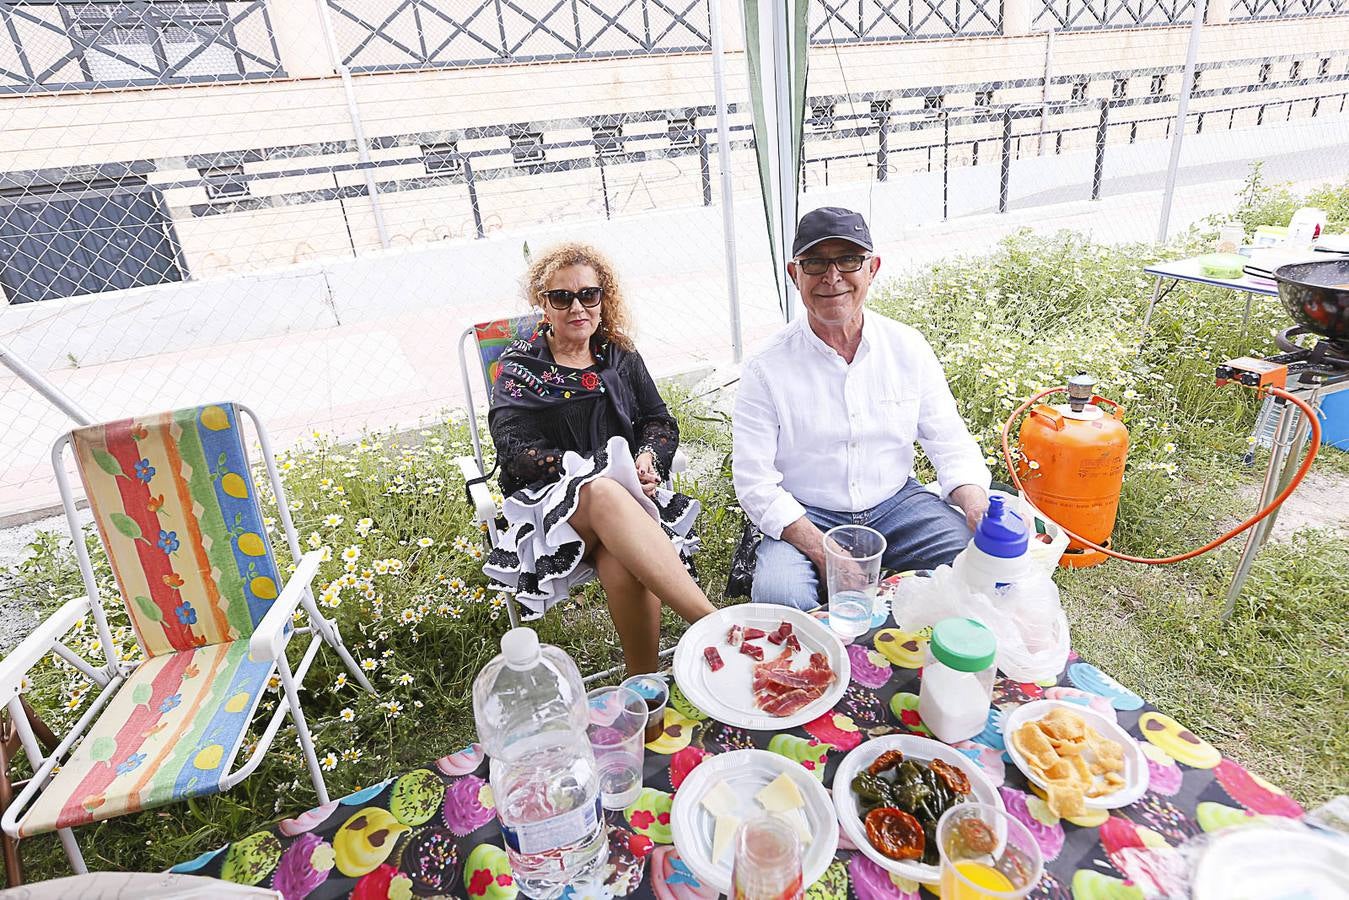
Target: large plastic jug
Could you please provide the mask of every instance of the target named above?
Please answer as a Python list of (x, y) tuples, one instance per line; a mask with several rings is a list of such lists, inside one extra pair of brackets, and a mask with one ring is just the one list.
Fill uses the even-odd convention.
[(558, 647), (540, 644), (534, 631), (522, 627), (506, 632), (501, 641), (502, 651), (479, 674), (473, 684), (474, 715), (479, 739), (489, 756), (491, 784), (506, 851), (519, 890), (528, 897), (546, 900), (560, 896), (568, 884), (586, 879), (606, 861), (608, 848), (596, 764), (587, 735), (588, 707), (581, 675), (572, 659)]
[(974, 591), (995, 599), (1011, 585), (1029, 578), (1033, 571), (1028, 553), (1029, 529), (1027, 523), (1016, 513), (1006, 507), (1004, 497), (992, 494), (986, 513), (975, 531), (973, 539), (952, 563), (953, 571)]

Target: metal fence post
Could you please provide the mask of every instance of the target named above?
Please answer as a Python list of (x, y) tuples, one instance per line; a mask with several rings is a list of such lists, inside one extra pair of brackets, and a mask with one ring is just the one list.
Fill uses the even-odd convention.
[(485, 235), (479, 203), (475, 185), (471, 159), (467, 157), (461, 157), (465, 182), (475, 226), (476, 237), (481, 240)]
[(877, 180), (881, 182), (888, 181), (888, 142), (887, 119), (881, 119), (879, 123), (877, 157)]
[(1101, 110), (1096, 137), (1096, 147), (1092, 185), (1091, 200), (1099, 200), (1101, 196), (1106, 140), (1110, 105), (1108, 100), (1102, 99), (1101, 104)]
[(709, 147), (703, 134), (697, 133), (697, 139), (703, 207), (709, 207), (712, 202)]
[(949, 113), (943, 111), (942, 115), (943, 125), (943, 151), (942, 174), (942, 221), (948, 221), (949, 179), (950, 119)]
[(1008, 200), (1011, 162), (1011, 145), (1012, 123), (1011, 111), (1010, 107), (1004, 110), (1003, 119), (1003, 129), (1001, 145), (1000, 181), (999, 186), (999, 213), (1006, 213), (1008, 208)]

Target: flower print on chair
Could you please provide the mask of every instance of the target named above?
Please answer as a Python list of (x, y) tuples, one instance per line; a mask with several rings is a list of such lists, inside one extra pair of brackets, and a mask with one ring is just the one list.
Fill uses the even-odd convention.
[(190, 602), (184, 600), (174, 609), (175, 615), (181, 625), (192, 625), (197, 623), (197, 614)]
[(160, 530), (157, 545), (166, 555), (176, 552), (180, 546), (180, 542), (175, 531), (170, 531)]
[(182, 577), (173, 572), (162, 576), (162, 581), (166, 586), (175, 590), (182, 587), (185, 582)]
[(181, 693), (176, 693), (165, 698), (161, 703), (159, 707), (159, 713), (166, 714), (181, 705), (182, 697)]
[(117, 766), (115, 771), (119, 775), (126, 775), (137, 769), (146, 759), (146, 754), (142, 753), (136, 753), (129, 757)]
[(161, 494), (157, 496), (153, 496), (148, 500), (146, 505), (147, 511), (153, 514), (159, 514), (164, 507), (165, 503), (165, 496)]
[(151, 465), (148, 458), (143, 458), (134, 464), (135, 477), (144, 483), (148, 484), (156, 473), (156, 469)]

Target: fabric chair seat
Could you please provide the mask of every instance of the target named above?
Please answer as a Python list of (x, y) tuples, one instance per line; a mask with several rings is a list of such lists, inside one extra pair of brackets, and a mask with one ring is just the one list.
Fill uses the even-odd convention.
[(252, 660), (246, 639), (151, 657), (134, 670), (20, 823), (23, 836), (94, 822), (220, 791), (275, 667), (274, 662)]

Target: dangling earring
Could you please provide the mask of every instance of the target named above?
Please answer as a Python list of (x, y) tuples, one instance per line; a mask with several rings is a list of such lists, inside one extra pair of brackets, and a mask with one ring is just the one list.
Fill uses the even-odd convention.
[(546, 321), (541, 321), (538, 327), (539, 333), (545, 336), (553, 334), (554, 330), (550, 323)]

